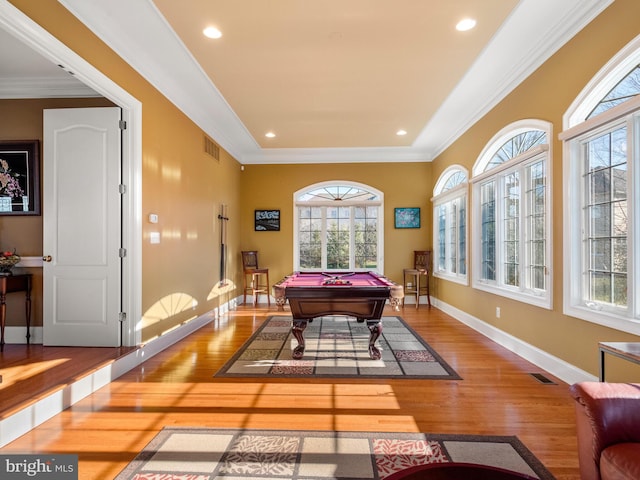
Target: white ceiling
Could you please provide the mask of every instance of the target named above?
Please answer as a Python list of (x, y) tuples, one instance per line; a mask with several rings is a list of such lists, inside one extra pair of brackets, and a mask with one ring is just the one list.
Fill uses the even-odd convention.
[[(186, 0), (58, 0), (64, 5), (222, 146), (243, 163), (282, 163), (400, 161), (430, 161), (514, 88), (613, 0)], [(95, 94), (63, 69), (25, 48), (0, 30), (0, 99), (33, 96), (46, 84), (52, 96), (86, 96)], [(455, 30), (456, 21), (469, 16), (477, 19), (476, 29), (462, 33)], [(224, 33), (218, 41), (204, 37), (201, 30), (213, 24)], [(409, 132), (404, 136), (395, 135), (400, 128)], [(276, 138), (264, 137), (271, 130)]]

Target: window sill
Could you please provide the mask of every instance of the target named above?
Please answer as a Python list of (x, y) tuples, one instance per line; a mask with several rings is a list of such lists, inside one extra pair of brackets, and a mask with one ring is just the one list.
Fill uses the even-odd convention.
[(610, 311), (596, 310), (585, 306), (569, 305), (565, 305), (564, 312), (565, 315), (573, 317), (609, 328), (636, 335), (640, 335), (640, 321), (624, 316), (618, 315)]
[(444, 273), (440, 272), (433, 272), (433, 277), (459, 284), (466, 286), (470, 285), (466, 276), (457, 276)]
[(473, 288), (484, 291), (524, 303), (550, 310), (552, 307), (552, 303), (550, 297), (546, 296), (523, 293), (519, 291), (502, 288), (487, 284), (477, 282), (473, 284)]

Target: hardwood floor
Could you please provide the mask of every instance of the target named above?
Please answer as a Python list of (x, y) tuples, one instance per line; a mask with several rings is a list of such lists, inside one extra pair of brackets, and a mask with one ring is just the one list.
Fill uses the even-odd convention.
[[(68, 409), (1, 449), (1, 453), (58, 453), (79, 454), (79, 479), (111, 479), (165, 426), (202, 426), (236, 428), (337, 430), (348, 431), (392, 431), (506, 435), (516, 435), (559, 480), (579, 479), (573, 402), (568, 393), (568, 385), (434, 308), (406, 306), (399, 314), (461, 375), (462, 380), (387, 380), (275, 379), (271, 380), (214, 378), (214, 374), (276, 308), (239, 307), (147, 361)], [(541, 384), (531, 373), (542, 373), (556, 384)], [(384, 315), (397, 315), (389, 309)]]

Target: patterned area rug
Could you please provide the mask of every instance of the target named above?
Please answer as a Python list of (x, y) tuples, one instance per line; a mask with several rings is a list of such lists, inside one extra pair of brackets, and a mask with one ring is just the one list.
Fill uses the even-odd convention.
[(265, 479), (374, 479), (383, 480), (396, 471), (424, 463), (451, 462), (482, 464), (514, 471), (542, 480), (553, 480), (553, 476), (531, 452), (514, 436), (441, 435), (417, 433), (329, 432), (313, 431), (241, 430), (195, 428), (164, 428), (116, 478), (116, 480), (162, 480)]
[(230, 360), (216, 373), (216, 377), (329, 377), (441, 379), (461, 379), (455, 371), (399, 317), (382, 317), (383, 331), (376, 344), (383, 354), (380, 360), (372, 360), (368, 355), (369, 330), (366, 324), (357, 322), (354, 318), (343, 316), (318, 317), (309, 323), (304, 333), (306, 346), (303, 359), (293, 360), (291, 354), (297, 342), (290, 331), (292, 320), (291, 316), (275, 316), (269, 318)]

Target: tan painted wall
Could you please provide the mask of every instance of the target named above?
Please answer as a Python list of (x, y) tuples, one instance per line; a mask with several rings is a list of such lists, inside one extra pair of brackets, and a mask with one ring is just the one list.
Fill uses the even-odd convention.
[[(562, 314), (563, 282), (562, 218), (563, 202), (562, 175), (562, 144), (557, 138), (562, 129), (562, 116), (579, 93), (602, 66), (626, 44), (640, 33), (640, 2), (633, 0), (618, 0), (551, 58), (503, 101), (433, 162), (434, 178), (438, 178), (444, 169), (454, 163), (462, 164), (470, 170), (488, 141), (501, 129), (512, 122), (526, 118), (537, 118), (553, 123), (552, 163), (553, 221), (553, 311), (538, 308), (442, 280), (436, 281), (434, 290), (441, 300), (593, 374), (598, 372), (598, 341), (638, 341), (638, 337), (600, 326)], [(610, 362), (615, 366), (606, 374), (608, 378), (640, 381), (640, 368), (627, 363)], [(495, 313), (498, 305), (501, 309), (501, 318), (497, 319)], [(473, 224), (468, 230), (473, 233)]]
[[(240, 170), (237, 162), (222, 150), (219, 163), (204, 153), (203, 132), (170, 102), (71, 15), (55, 0), (11, 0), (13, 4), (97, 68), (108, 73), (109, 77), (141, 102), (143, 119), (142, 146), (143, 154), (142, 189), (143, 193), (142, 214), (145, 220), (150, 212), (159, 215), (159, 223), (155, 225), (143, 221), (142, 283), (143, 341), (148, 340), (193, 317), (210, 311), (232, 295), (238, 275), (235, 260), (229, 262), (228, 271), (231, 277), (231, 292), (219, 292), (219, 225), (217, 217), (221, 203), (227, 204), (231, 215), (237, 215), (240, 195)], [(230, 224), (227, 243), (234, 246), (238, 244), (239, 225)], [(158, 245), (150, 245), (148, 238), (150, 231), (160, 231), (162, 242)]]
[[(397, 164), (375, 163), (357, 164), (305, 165), (247, 165), (242, 173), (242, 185), (243, 193), (240, 222), (241, 226), (240, 250), (259, 250), (259, 264), (270, 268), (270, 279), (273, 284), (293, 271), (293, 193), (315, 183), (327, 181), (354, 181), (368, 185), (384, 192), (385, 256), (384, 275), (397, 282), (402, 283), (402, 269), (411, 266), (413, 262), (413, 250), (431, 248), (431, 223), (430, 190), (428, 186), (432, 184), (431, 163), (405, 163)], [(279, 232), (255, 232), (253, 220), (255, 209), (281, 209), (281, 228)], [(398, 207), (421, 207), (421, 229), (394, 229), (394, 209)]]
[[(216, 217), (221, 203), (229, 204), (229, 270), (232, 283), (241, 283), (239, 251), (245, 249), (259, 249), (262, 264), (270, 268), (272, 284), (292, 270), (292, 193), (307, 185), (326, 180), (351, 180), (370, 185), (385, 192), (385, 274), (399, 282), (402, 268), (411, 263), (411, 250), (431, 247), (431, 194), (434, 182), (448, 165), (458, 162), (470, 169), (486, 142), (505, 125), (521, 118), (540, 118), (554, 123), (554, 139), (561, 130), (561, 116), (581, 89), (608, 59), (639, 33), (640, 3), (635, 0), (618, 0), (597, 19), (431, 164), (248, 165), (243, 173), (234, 159), (224, 153), (219, 164), (204, 157), (201, 150), (202, 132), (150, 85), (103, 44), (54, 0), (10, 0), (15, 5), (128, 91), (143, 103), (143, 217), (153, 212), (161, 216), (158, 226), (143, 223), (143, 311), (148, 312), (148, 324), (142, 337), (146, 340), (192, 316), (213, 309), (221, 300), (217, 296), (219, 233)], [(638, 340), (636, 337), (562, 315), (562, 154), (560, 142), (553, 142), (554, 250), (554, 307), (551, 312), (443, 281), (434, 282), (434, 293), (444, 301), (592, 373), (597, 373), (597, 341)], [(422, 226), (420, 230), (394, 230), (393, 225), (393, 207), (422, 207)], [(253, 210), (262, 209), (281, 209), (282, 219), (280, 232), (254, 232), (253, 227)], [(171, 295), (196, 299), (196, 309), (171, 313), (168, 318), (154, 319), (155, 307), (167, 305)], [(612, 378), (640, 379), (640, 372), (621, 362), (613, 362)], [(163, 242), (159, 245), (148, 245), (148, 233), (161, 228)], [(502, 308), (502, 319), (495, 319), (495, 306)], [(224, 294), (228, 297), (240, 292), (232, 291)]]

